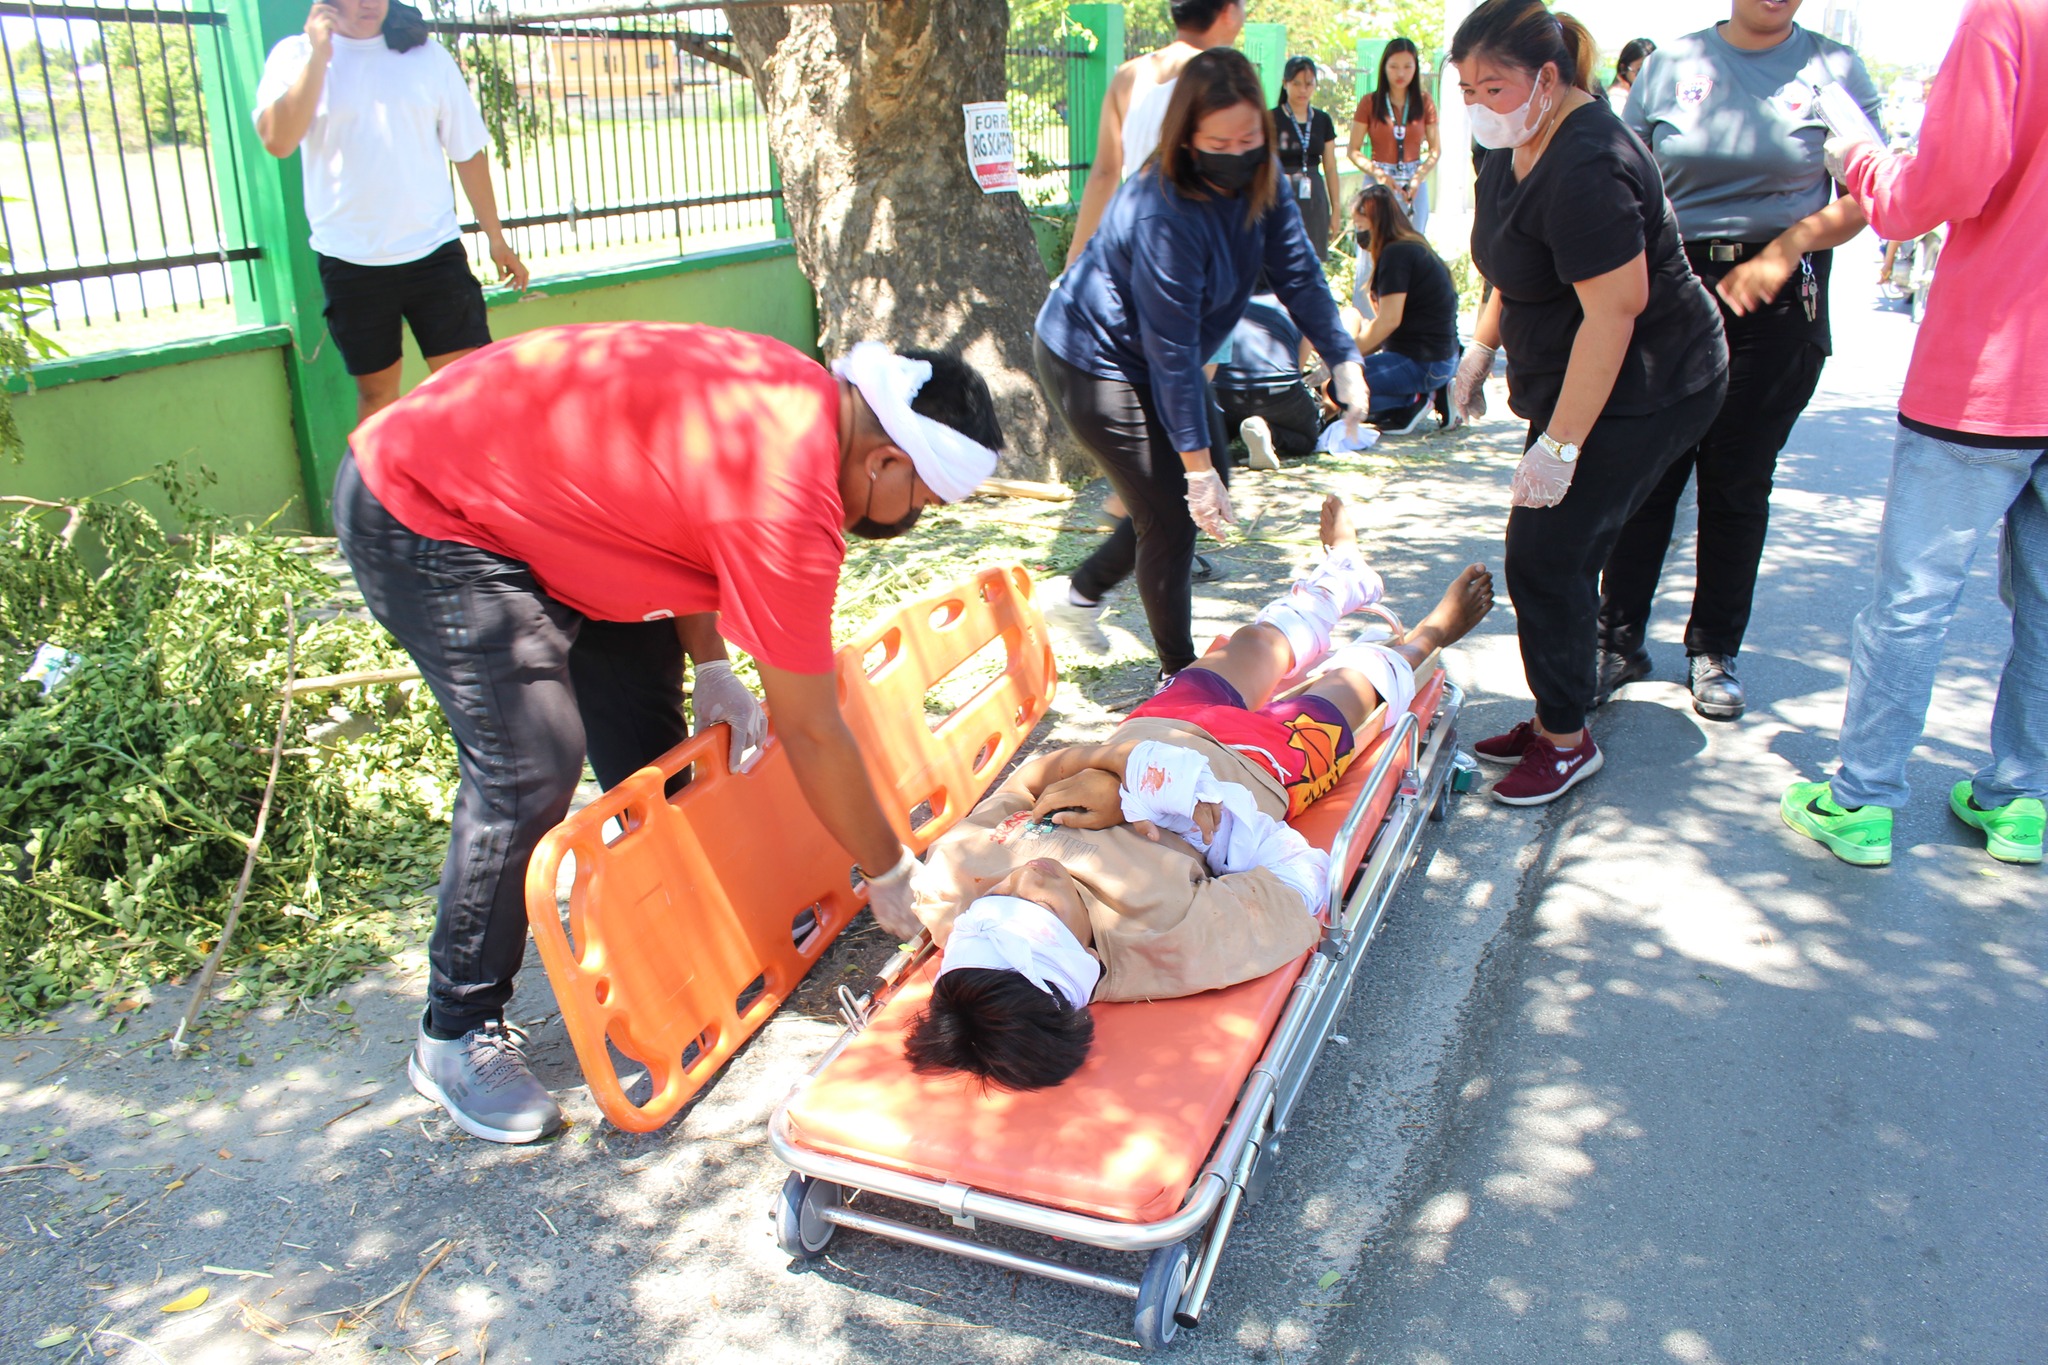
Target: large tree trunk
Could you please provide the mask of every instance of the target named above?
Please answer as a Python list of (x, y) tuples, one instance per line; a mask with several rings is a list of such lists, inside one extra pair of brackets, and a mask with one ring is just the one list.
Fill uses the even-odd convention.
[(824, 354), (836, 357), (861, 340), (959, 351), (987, 377), (1007, 442), (1001, 471), (1013, 477), (1052, 478), (1079, 460), (1033, 379), (1031, 328), (1048, 286), (1045, 271), (1017, 194), (982, 194), (966, 157), (962, 104), (1004, 98), (1008, 5), (1000, 0), (890, 0), (886, 3), (730, 9), (727, 21), (768, 117), (770, 144), (779, 164), (800, 266), (817, 292)]

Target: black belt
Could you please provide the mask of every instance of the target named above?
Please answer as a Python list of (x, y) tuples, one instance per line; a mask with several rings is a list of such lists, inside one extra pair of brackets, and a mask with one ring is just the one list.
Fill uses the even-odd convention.
[(1733, 263), (1755, 254), (1762, 250), (1768, 243), (1751, 243), (1722, 239), (1703, 239), (1684, 243), (1684, 248), (1688, 257), (1702, 257), (1713, 263)]

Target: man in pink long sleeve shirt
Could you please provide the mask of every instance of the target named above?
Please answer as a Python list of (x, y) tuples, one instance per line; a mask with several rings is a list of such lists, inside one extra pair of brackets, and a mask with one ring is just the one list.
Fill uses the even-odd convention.
[(2013, 613), (2013, 640), (1993, 716), (1990, 763), (1950, 792), (1951, 811), (1985, 836), (1990, 855), (2007, 862), (2041, 862), (2048, 779), (2048, 374), (2048, 117), (2048, 0), (1970, 0), (1934, 86), (1915, 152), (1894, 155), (1869, 142), (1829, 141), (1829, 164), (1886, 240), (1913, 238), (1946, 220), (1951, 226), (1900, 401), (1900, 424), (1871, 601), (1856, 617), (1839, 767), (1831, 782), (1796, 782), (1780, 802), (1785, 821), (1853, 864), (1878, 867), (1891, 861), (1892, 811), (1907, 801), (1906, 763), (1921, 733), (1947, 631), (1984, 532), (2002, 521), (2001, 594)]

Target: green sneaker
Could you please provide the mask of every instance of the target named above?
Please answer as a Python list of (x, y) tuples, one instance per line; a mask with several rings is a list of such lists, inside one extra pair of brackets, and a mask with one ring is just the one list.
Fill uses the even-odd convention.
[(1960, 820), (1985, 834), (1989, 854), (1995, 859), (2010, 863), (2038, 864), (2043, 861), (2044, 827), (2048, 822), (2041, 799), (2021, 798), (1989, 810), (1976, 805), (1971, 781), (1965, 778), (1951, 789), (1949, 803), (1951, 810)]
[(1837, 858), (1857, 866), (1877, 867), (1890, 865), (1893, 813), (1889, 808), (1871, 805), (1848, 811), (1838, 805), (1832, 796), (1829, 782), (1796, 782), (1785, 791), (1780, 803), (1781, 816), (1789, 827), (1825, 845)]

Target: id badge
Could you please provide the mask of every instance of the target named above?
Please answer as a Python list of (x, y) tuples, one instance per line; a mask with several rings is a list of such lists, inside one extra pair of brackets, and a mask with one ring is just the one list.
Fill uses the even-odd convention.
[(1298, 200), (1307, 201), (1313, 199), (1313, 183), (1306, 175), (1292, 177), (1296, 184), (1296, 196)]

